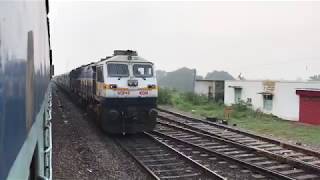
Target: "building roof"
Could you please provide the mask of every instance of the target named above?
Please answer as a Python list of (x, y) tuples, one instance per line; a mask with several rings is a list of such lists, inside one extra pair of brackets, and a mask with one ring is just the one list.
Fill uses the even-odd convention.
[(272, 81), (278, 83), (319, 83), (320, 85), (320, 81), (310, 81), (304, 80), (306, 81), (301, 81), (285, 80), (271, 80), (267, 79), (265, 80), (224, 80), (227, 82), (259, 82)]
[(298, 88), (295, 90), (300, 91), (313, 91), (320, 92), (320, 89), (316, 88)]
[(296, 90), (296, 94), (300, 95), (301, 96), (316, 97), (320, 97), (320, 89), (317, 89), (308, 88), (304, 89), (298, 89)]
[(231, 88), (235, 88), (242, 89), (242, 86), (232, 86), (230, 85), (227, 87)]
[(202, 82), (200, 81), (205, 82), (211, 82), (222, 81), (226, 81), (224, 80), (218, 80), (204, 79), (197, 79), (194, 81), (197, 81)]

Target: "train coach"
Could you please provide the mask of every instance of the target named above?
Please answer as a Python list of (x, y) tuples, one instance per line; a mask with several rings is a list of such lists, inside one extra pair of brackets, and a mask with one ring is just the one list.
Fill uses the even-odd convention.
[(41, 179), (52, 180), (52, 172), (51, 161), (52, 157), (51, 126), (51, 92), (50, 81), (52, 74), (52, 62), (50, 45), (49, 22), (48, 16), (49, 10), (48, 0), (39, 0), (35, 1), (23, 0), (17, 0), (13, 1), (0, 1), (0, 180), (32, 180)]
[(108, 133), (134, 133), (153, 130), (156, 124), (157, 111), (155, 110), (158, 93), (157, 83), (153, 63), (144, 59), (138, 55), (136, 51), (126, 50), (115, 50), (113, 56), (107, 57), (95, 63), (91, 63), (77, 68), (66, 74), (61, 75), (56, 78), (56, 82), (73, 94), (80, 97), (81, 100), (87, 107), (95, 112), (97, 121), (103, 130)]

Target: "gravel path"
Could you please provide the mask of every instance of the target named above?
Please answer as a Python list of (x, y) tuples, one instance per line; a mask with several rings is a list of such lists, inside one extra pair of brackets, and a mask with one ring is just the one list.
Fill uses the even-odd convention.
[(85, 112), (71, 102), (69, 97), (55, 86), (53, 88), (53, 121), (53, 179), (64, 179), (71, 180), (88, 179), (92, 180), (99, 179), (126, 179), (149, 179), (144, 171), (136, 164), (134, 160), (118, 147), (111, 138), (101, 132), (101, 130), (90, 119)]

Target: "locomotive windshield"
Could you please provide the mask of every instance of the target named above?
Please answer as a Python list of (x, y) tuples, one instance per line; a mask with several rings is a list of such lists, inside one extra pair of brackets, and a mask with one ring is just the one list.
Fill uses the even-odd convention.
[(134, 76), (139, 77), (152, 77), (153, 75), (153, 70), (152, 65), (146, 64), (134, 64), (133, 67), (133, 72)]
[(107, 64), (107, 66), (108, 76), (115, 77), (125, 77), (129, 76), (129, 74), (128, 65), (124, 64)]

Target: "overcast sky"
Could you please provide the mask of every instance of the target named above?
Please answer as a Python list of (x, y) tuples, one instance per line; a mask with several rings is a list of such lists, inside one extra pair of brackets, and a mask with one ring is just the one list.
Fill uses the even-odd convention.
[(240, 72), (246, 79), (283, 79), (294, 80), (299, 77), (305, 79), (314, 74), (320, 74), (320, 2), (121, 2), (75, 1), (70, 2), (50, 1), (50, 14), (51, 40), (56, 74), (64, 73), (80, 65), (95, 61), (106, 56), (112, 55), (114, 49), (130, 49), (137, 50), (139, 55), (155, 63), (157, 69), (169, 71), (182, 67), (197, 68), (198, 74), (203, 75), (212, 70), (224, 70), (236, 77)]

